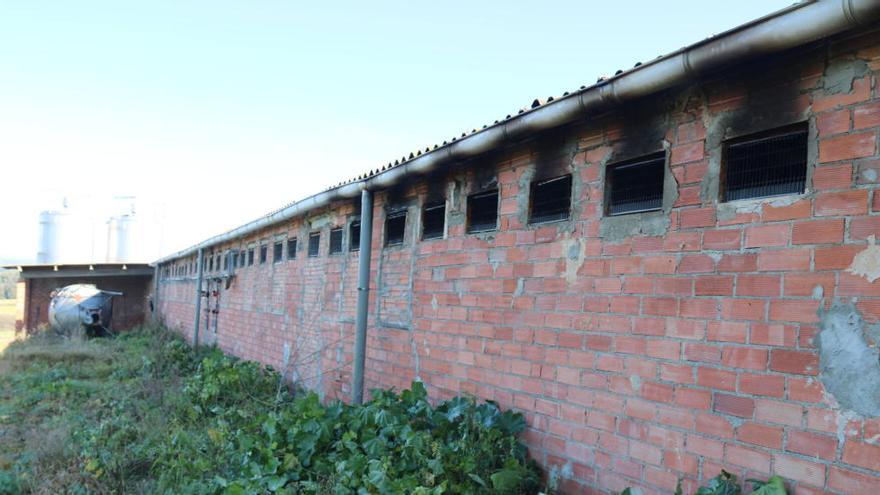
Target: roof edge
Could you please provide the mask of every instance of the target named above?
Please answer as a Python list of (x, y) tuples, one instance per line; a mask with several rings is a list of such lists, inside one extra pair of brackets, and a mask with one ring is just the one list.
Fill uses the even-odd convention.
[(405, 177), (424, 175), (444, 163), (471, 158), (530, 134), (570, 123), (590, 113), (618, 105), (625, 101), (653, 94), (678, 85), (699, 75), (745, 60), (786, 50), (868, 24), (880, 17), (880, 3), (875, 0), (808, 0), (774, 12), (635, 67), (556, 99), (550, 99), (545, 103), (536, 100), (530, 109), (496, 122), (430, 149), (416, 152), (383, 167), (291, 204), (250, 222), (152, 262), (154, 266), (170, 260), (187, 256), (207, 247), (239, 238), (327, 205), (336, 200), (354, 198), (364, 189), (374, 190), (385, 189), (398, 183)]

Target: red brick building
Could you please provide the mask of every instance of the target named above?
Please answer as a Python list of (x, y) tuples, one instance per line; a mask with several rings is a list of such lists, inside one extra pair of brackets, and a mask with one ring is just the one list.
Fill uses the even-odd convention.
[(880, 88), (880, 38), (877, 2), (824, 1), (803, 3), (555, 99), (541, 102), (483, 129), (408, 155), (389, 165), (158, 262), (157, 313), (191, 339), (194, 331), (198, 250), (205, 252), (205, 297), (201, 297), (200, 338), (238, 356), (269, 364), (329, 399), (349, 396), (356, 310), (361, 189), (374, 193), (366, 378), (368, 387), (406, 387), (414, 379), (423, 380), (434, 398), (469, 393), (526, 413), (531, 454), (548, 470), (557, 467), (567, 493), (607, 493), (633, 485), (646, 494), (671, 493), (682, 478), (688, 493), (724, 468), (746, 477), (785, 476), (796, 494), (880, 494), (880, 363), (875, 342), (880, 336), (880, 253), (871, 236), (880, 236)]
[(146, 264), (133, 264), (111, 263), (107, 264), (80, 265), (72, 264), (8, 266), (3, 268), (19, 270), (18, 295), (24, 299), (21, 312), (16, 318), (16, 331), (32, 331), (48, 323), (48, 312), (52, 292), (56, 289), (75, 284), (95, 284), (99, 289), (124, 293), (114, 298), (112, 327), (117, 330), (128, 329), (143, 323), (149, 306), (149, 290), (154, 270)]

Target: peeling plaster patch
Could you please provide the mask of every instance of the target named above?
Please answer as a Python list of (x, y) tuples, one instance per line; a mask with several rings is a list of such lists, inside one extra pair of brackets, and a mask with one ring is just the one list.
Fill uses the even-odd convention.
[(849, 273), (866, 278), (871, 284), (880, 277), (880, 246), (875, 245), (875, 236), (871, 234), (868, 238), (869, 245), (866, 249), (860, 252), (855, 256), (851, 265), (845, 270)]
[(566, 239), (562, 245), (565, 256), (565, 270), (564, 277), (569, 285), (573, 285), (577, 280), (578, 272), (585, 260), (584, 247), (578, 239)]
[(852, 430), (847, 431), (847, 426), (852, 422), (862, 419), (859, 415), (851, 411), (843, 411), (837, 415), (837, 437), (840, 444), (844, 443), (847, 437), (856, 436), (859, 432), (856, 430)]
[(826, 69), (822, 81), (822, 87), (827, 94), (843, 94), (850, 93), (853, 88), (853, 81), (864, 76), (868, 71), (868, 64), (863, 60), (855, 59), (857, 60), (838, 59), (830, 64)]
[(637, 375), (631, 375), (629, 380), (634, 391), (638, 392), (640, 390), (642, 382), (641, 383), (641, 378)]
[(863, 179), (869, 182), (873, 182), (877, 181), (878, 175), (877, 170), (873, 169), (866, 169), (862, 171), (862, 175)]
[(789, 206), (804, 198), (802, 195), (792, 194), (770, 199), (766, 198), (760, 198), (739, 200), (717, 204), (717, 216), (719, 220), (732, 220), (737, 214), (760, 213), (764, 207), (780, 207)]
[(823, 286), (819, 285), (817, 285), (813, 288), (812, 293), (812, 298), (815, 300), (820, 300), (823, 298), (824, 290)]
[(820, 358), (820, 378), (826, 390), (843, 409), (867, 417), (880, 416), (880, 354), (875, 346), (868, 343), (864, 334), (875, 332), (879, 329), (866, 324), (853, 304), (837, 304), (827, 311), (820, 311), (821, 323), (821, 330), (816, 339)]
[(439, 306), (436, 297), (436, 295), (433, 295), (431, 301), (431, 306), (434, 312), (435, 311), (436, 312)]
[(282, 365), (283, 365), (282, 370), (286, 370), (290, 364), (291, 354), (291, 346), (289, 342), (285, 342), (283, 346), (283, 350)]
[(420, 375), (420, 357), (415, 339), (411, 337), (411, 350), (413, 358), (415, 381), (422, 382)]
[(311, 229), (319, 229), (329, 225), (332, 223), (333, 217), (330, 213), (326, 213), (308, 219), (307, 222)]
[[(523, 295), (524, 291), (525, 278), (518, 278), (517, 281), (517, 285), (514, 294), (515, 298)], [(511, 308), (513, 305), (513, 300), (511, 303)]]
[(600, 224), (600, 235), (607, 242), (619, 242), (636, 235), (658, 236), (666, 233), (670, 223), (668, 214), (663, 211), (657, 211), (655, 212), (643, 213), (615, 216), (607, 216), (603, 218)]

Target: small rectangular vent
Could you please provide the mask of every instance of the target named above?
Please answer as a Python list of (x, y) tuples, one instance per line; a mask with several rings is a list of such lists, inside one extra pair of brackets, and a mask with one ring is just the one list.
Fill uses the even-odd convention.
[(532, 182), (530, 191), (531, 197), (530, 203), (531, 207), (530, 218), (530, 223), (540, 223), (567, 220), (570, 214), (572, 187), (572, 175), (566, 175), (560, 177)]
[(292, 238), (287, 240), (287, 260), (291, 260), (296, 258), (297, 244), (297, 238)]
[(361, 224), (359, 220), (355, 220), (350, 223), (349, 230), (349, 251), (359, 251), (360, 242)]
[(320, 232), (314, 232), (309, 235), (308, 254), (309, 257), (315, 257), (319, 256), (320, 246)]
[(273, 263), (279, 263), (283, 261), (283, 243), (279, 241), (274, 243), (273, 248)]
[(725, 177), (724, 190), (724, 201), (803, 193), (805, 188), (807, 165), (807, 152), (808, 132), (805, 124), (794, 128), (790, 127), (783, 129), (746, 137), (727, 143), (724, 150)]
[(467, 200), (468, 232), (472, 233), (496, 230), (498, 227), (498, 201), (499, 197), (498, 190), (496, 189), (470, 195)]
[(337, 254), (342, 252), (343, 230), (342, 228), (335, 228), (330, 230), (329, 249), (329, 254)]
[(665, 164), (665, 156), (663, 152), (634, 160), (608, 166), (606, 176), (606, 215), (617, 215), (659, 210), (662, 205)]
[(404, 238), (407, 212), (406, 208), (401, 210), (392, 211), (386, 214), (385, 229), (386, 234), (385, 245), (388, 246), (403, 245)]
[(445, 202), (435, 203), (431, 205), (427, 205), (423, 208), (422, 221), (423, 225), (422, 238), (425, 240), (443, 238), (445, 232), (446, 206)]

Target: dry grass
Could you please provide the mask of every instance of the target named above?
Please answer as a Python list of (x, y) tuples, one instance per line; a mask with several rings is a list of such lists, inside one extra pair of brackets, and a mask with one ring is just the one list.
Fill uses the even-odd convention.
[(15, 339), (15, 314), (16, 300), (0, 300), (0, 353)]

